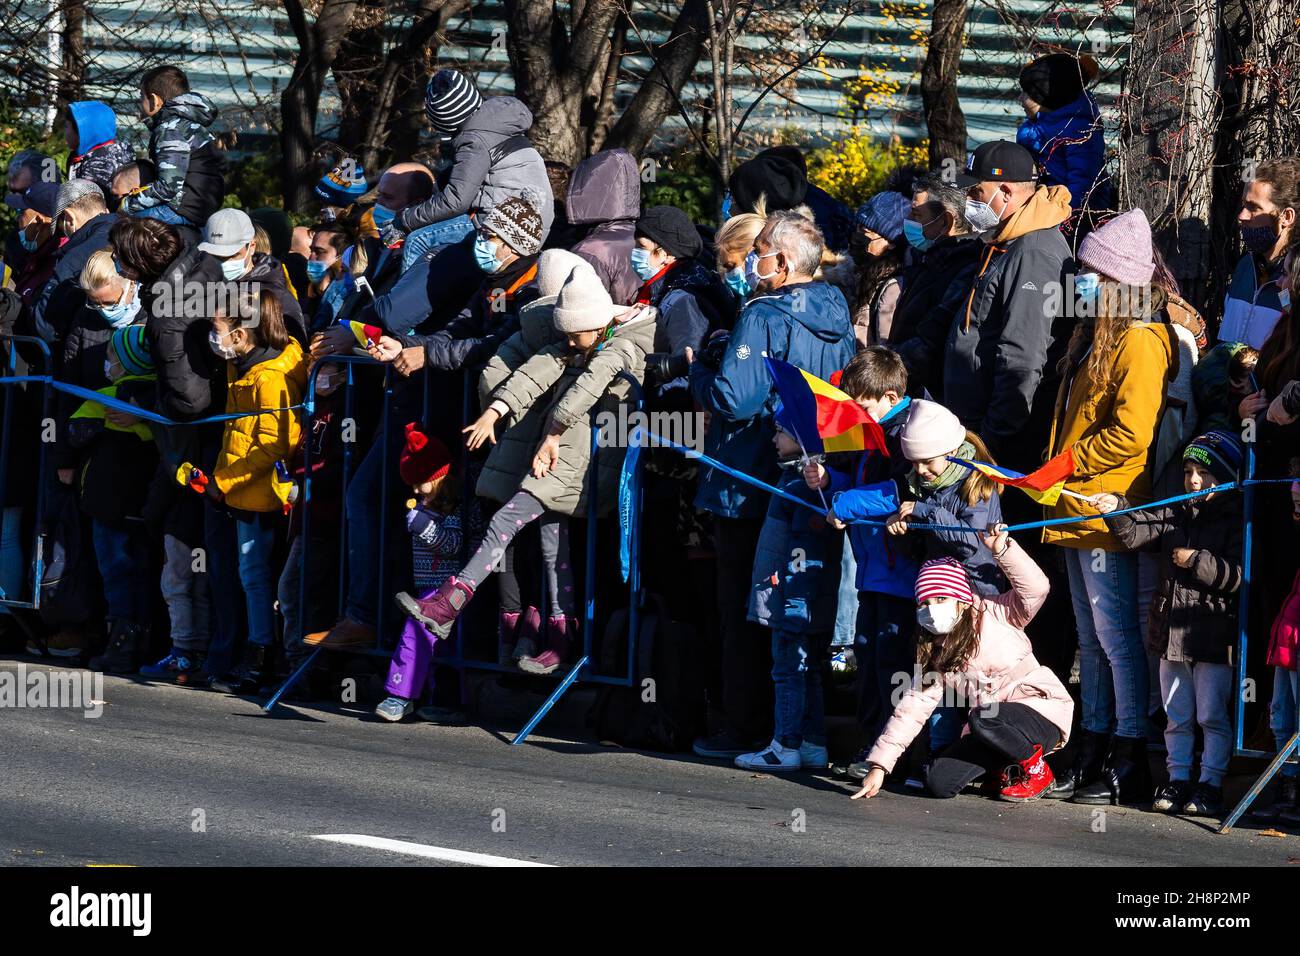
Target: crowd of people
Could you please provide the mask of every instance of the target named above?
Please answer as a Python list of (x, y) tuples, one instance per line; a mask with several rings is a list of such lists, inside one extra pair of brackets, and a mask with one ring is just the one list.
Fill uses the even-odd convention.
[[(602, 603), (618, 591), (611, 525), (626, 441), (592, 439), (597, 415), (636, 408), (705, 421), (706, 465), (664, 448), (647, 449), (642, 520), (644, 587), (696, 635), (691, 661), (704, 693), (694, 753), (763, 772), (827, 769), (828, 658), (836, 632), (851, 635), (861, 750), (846, 766), (870, 798), (892, 773), (948, 798), (973, 785), (1000, 799), (1149, 804), (1158, 812), (1220, 815), (1237, 710), (1237, 596), (1244, 573), (1242, 493), (1212, 489), (1244, 478), (1300, 476), (1300, 319), (1289, 298), (1300, 277), (1300, 157), (1268, 158), (1244, 190), (1238, 221), (1243, 249), (1217, 323), (1181, 298), (1142, 209), (1114, 210), (1088, 60), (1052, 53), (1020, 73), (1026, 118), (1015, 140), (980, 144), (960, 171), (902, 169), (855, 211), (812, 185), (798, 148), (770, 147), (735, 168), (717, 229), (670, 205), (644, 206), (637, 158), (610, 148), (569, 166), (544, 160), (527, 138), (533, 115), (518, 98), (482, 95), (464, 74), (444, 68), (429, 79), (425, 105), (440, 159), (369, 172), (346, 160), (320, 178), (316, 222), (295, 228), (281, 210), (221, 208), (228, 166), (211, 129), (218, 112), (174, 65), (145, 72), (138, 92), (150, 143), (137, 158), (104, 102), (74, 102), (67, 114), (68, 166), (27, 150), (10, 160), (6, 201), (19, 215), (5, 242), (2, 326), (7, 367), (53, 377), (57, 390), (30, 379), (0, 388), (8, 439), (0, 588), (41, 594), (39, 619), (13, 611), (38, 654), (188, 687), (265, 695), (317, 648), (392, 650), (379, 719), (465, 720), (452, 654), (457, 633), (500, 672), (564, 673), (583, 642), (583, 575), (594, 576)], [(1270, 688), (1269, 727), (1280, 747), (1296, 729), (1300, 484), (1254, 488), (1254, 575), (1249, 672)], [(809, 456), (762, 360), (779, 359), (837, 387), (878, 423), (885, 447)], [(1027, 473), (1066, 454), (1071, 464), (1058, 498), (1007, 487), (978, 463)], [(1256, 812), (1264, 819), (1300, 822), (1294, 761)], [(589, 568), (570, 526), (597, 520), (597, 568)], [(1152, 780), (1149, 752), (1166, 751), (1167, 780)], [(38, 527), (45, 543), (39, 563), (28, 548)]]

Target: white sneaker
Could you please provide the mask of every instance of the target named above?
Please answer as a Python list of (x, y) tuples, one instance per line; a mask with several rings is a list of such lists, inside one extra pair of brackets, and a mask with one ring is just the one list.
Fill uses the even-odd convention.
[(741, 769), (770, 772), (792, 772), (801, 769), (800, 750), (783, 747), (777, 740), (773, 740), (766, 749), (758, 752), (742, 754), (735, 758), (735, 765)]
[(829, 755), (826, 747), (805, 742), (800, 747), (798, 751), (801, 769), (825, 771), (829, 766)]

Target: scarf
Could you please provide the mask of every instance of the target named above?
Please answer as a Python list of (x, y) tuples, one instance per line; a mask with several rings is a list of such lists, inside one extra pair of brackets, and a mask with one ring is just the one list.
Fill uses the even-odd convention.
[[(973, 471), (958, 462), (950, 462), (947, 468), (938, 478), (928, 481), (920, 480), (914, 468), (907, 473), (908, 489), (918, 498), (923, 500), (941, 489), (957, 484)], [(975, 450), (971, 443), (964, 442), (950, 456), (968, 461), (974, 460)]]

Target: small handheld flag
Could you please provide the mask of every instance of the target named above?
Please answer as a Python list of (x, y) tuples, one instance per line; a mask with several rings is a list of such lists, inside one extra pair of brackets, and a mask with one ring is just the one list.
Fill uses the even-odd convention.
[(1047, 506), (1055, 505), (1061, 494), (1081, 498), (1088, 497), (1064, 490), (1064, 484), (1073, 475), (1075, 468), (1072, 449), (1067, 449), (1027, 475), (1003, 467), (949, 456), (949, 460), (964, 465), (985, 475), (1001, 484), (1018, 488), (1038, 503)]
[(350, 329), (360, 348), (364, 349), (378, 342), (383, 334), (383, 328), (350, 320), (340, 320), (340, 324)]
[(808, 455), (849, 451), (876, 450), (888, 456), (883, 430), (861, 406), (839, 389), (809, 373), (781, 360), (765, 358), (765, 362), (782, 402), (782, 427), (789, 429)]
[(199, 494), (205, 494), (210, 479), (202, 470), (188, 462), (182, 462), (175, 475), (178, 483), (189, 488)]

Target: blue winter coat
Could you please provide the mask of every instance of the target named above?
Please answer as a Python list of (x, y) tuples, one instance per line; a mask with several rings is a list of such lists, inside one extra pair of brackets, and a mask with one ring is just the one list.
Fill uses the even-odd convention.
[(1016, 141), (1031, 152), (1044, 171), (1044, 185), (1064, 185), (1070, 191), (1072, 208), (1106, 209), (1110, 207), (1111, 191), (1109, 180), (1104, 171), (1105, 145), (1097, 104), (1091, 93), (1085, 91), (1071, 103), (1052, 111), (1041, 111), (1032, 119), (1026, 119), (1017, 130)]
[[(910, 399), (904, 399), (881, 421), (890, 453), (889, 459), (874, 450), (856, 454), (850, 471), (840, 471), (828, 465), (830, 484), (827, 491), (837, 517), (846, 522), (867, 518), (879, 520), (897, 509), (897, 482), (910, 466), (902, 454), (899, 435), (910, 413)], [(855, 584), (858, 591), (886, 594), (910, 600), (914, 597), (915, 583), (921, 561), (919, 548), (914, 540), (889, 536), (881, 525), (851, 523), (847, 531), (857, 567)]]
[[(785, 286), (773, 294), (757, 295), (747, 302), (731, 333), (720, 367), (715, 371), (697, 362), (691, 365), (690, 382), (693, 398), (712, 415), (705, 442), (706, 453), (739, 471), (772, 483), (778, 470), (772, 452), (772, 417), (777, 397), (763, 357), (781, 359), (825, 380), (848, 363), (857, 348), (846, 302), (839, 290), (821, 281)], [(722, 517), (756, 519), (765, 513), (768, 495), (713, 468), (703, 468), (694, 506)]]
[[(844, 534), (829, 526), (823, 516), (780, 497), (771, 497), (759, 538), (752, 573), (752, 585), (748, 608), (748, 619), (773, 629), (795, 634), (830, 634), (835, 626)], [(778, 487), (821, 508), (821, 497), (806, 485), (799, 470), (790, 470), (781, 478)]]

